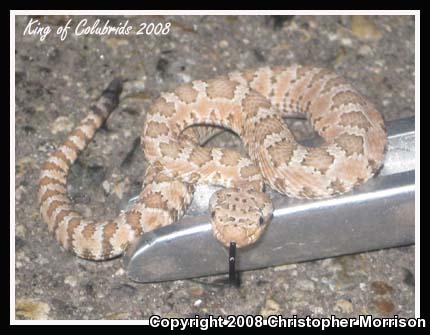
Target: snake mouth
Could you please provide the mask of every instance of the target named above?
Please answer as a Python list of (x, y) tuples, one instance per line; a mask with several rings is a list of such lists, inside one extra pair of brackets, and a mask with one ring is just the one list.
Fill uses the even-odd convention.
[(265, 225), (263, 226), (256, 226), (251, 229), (247, 227), (235, 227), (232, 225), (223, 226), (221, 230), (216, 224), (212, 224), (213, 233), (215, 238), (225, 246), (228, 248), (231, 242), (235, 242), (237, 247), (240, 248), (250, 245), (256, 242), (262, 234), (265, 229)]

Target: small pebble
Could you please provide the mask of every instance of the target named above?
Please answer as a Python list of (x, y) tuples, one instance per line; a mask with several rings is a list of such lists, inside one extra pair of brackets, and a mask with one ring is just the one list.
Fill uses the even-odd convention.
[(126, 320), (130, 318), (130, 317), (129, 313), (122, 312), (119, 312), (115, 313), (107, 314), (105, 317), (105, 319), (110, 320)]
[(296, 287), (297, 289), (305, 291), (313, 291), (315, 288), (315, 283), (310, 280), (305, 279), (297, 282)]
[(275, 267), (274, 270), (275, 272), (289, 270), (298, 268), (296, 264), (285, 264), (287, 265), (283, 265)]
[(274, 315), (278, 314), (280, 307), (278, 303), (274, 300), (269, 298), (268, 300), (267, 298), (265, 305), (261, 311), (260, 310), (260, 314), (264, 317), (266, 317), (270, 315)]
[(121, 199), (123, 198), (124, 193), (126, 189), (126, 185), (129, 185), (128, 180), (126, 180), (118, 183), (114, 186), (113, 191), (118, 198)]
[(48, 315), (50, 310), (50, 306), (47, 303), (38, 301), (33, 299), (17, 299), (15, 307), (16, 316), (20, 317), (23, 319), (39, 320), (43, 320), (48, 319)]
[(179, 73), (178, 74), (178, 75), (184, 84), (185, 83), (189, 83), (191, 80), (191, 76), (185, 73), (181, 73), (183, 72)]
[(127, 39), (111, 37), (112, 38), (107, 38), (105, 41), (106, 44), (113, 49), (117, 49), (119, 47), (128, 45), (129, 43)]
[(219, 47), (224, 49), (225, 47), (226, 49), (229, 45), (228, 41), (224, 40), (223, 40), (219, 42)]
[(351, 23), (351, 30), (354, 35), (360, 39), (367, 40), (378, 40), (382, 37), (382, 33), (378, 29), (374, 23), (365, 16), (356, 15), (358, 16), (352, 16)]
[(51, 127), (51, 132), (52, 134), (56, 134), (62, 132), (68, 132), (72, 130), (74, 124), (73, 123), (68, 117), (60, 116), (54, 122)]
[(64, 283), (72, 287), (76, 287), (77, 283), (77, 278), (73, 276), (70, 275), (66, 277), (65, 276)]
[(21, 201), (23, 194), (27, 193), (26, 192), (26, 188), (22, 185), (18, 187), (15, 191), (15, 201), (19, 203)]
[(36, 105), (38, 106), (34, 106), (36, 107), (34, 108), (36, 112), (44, 112), (45, 110), (45, 106), (43, 105)]
[(16, 224), (15, 231), (16, 236), (21, 238), (24, 239), (26, 238), (27, 233), (27, 229), (24, 225), (20, 224)]
[(191, 295), (194, 297), (199, 297), (203, 295), (204, 293), (204, 289), (200, 286), (195, 286), (197, 287), (192, 287), (190, 291)]
[(365, 56), (371, 55), (373, 51), (372, 51), (371, 47), (367, 45), (365, 45), (361, 46), (358, 50), (358, 54), (360, 55)]
[(371, 283), (371, 286), (372, 290), (375, 294), (382, 295), (389, 293), (391, 293), (394, 291), (393, 287), (392, 287), (383, 281), (375, 281)]
[(16, 169), (15, 167), (16, 173), (16, 178), (20, 178), (22, 177), (28, 172), (32, 170), (36, 163), (35, 160), (31, 157), (27, 157), (29, 156), (21, 158), (17, 161), (16, 162)]
[(318, 315), (318, 314), (322, 314), (324, 313), (324, 309), (322, 307), (316, 306), (318, 307), (314, 307), (313, 310), (313, 314)]
[(413, 287), (415, 284), (415, 280), (414, 275), (410, 270), (405, 268), (404, 271), (404, 277), (403, 282), (407, 285)]
[(103, 189), (107, 195), (108, 193), (109, 195), (110, 189), (110, 184), (106, 179), (105, 181), (103, 181), (102, 185)]
[(337, 301), (334, 308), (334, 311), (339, 311), (343, 313), (352, 313), (353, 311), (353, 306), (351, 302), (347, 300), (343, 299), (341, 299)]
[(348, 38), (342, 38), (340, 42), (341, 42), (342, 45), (347, 46), (352, 46), (352, 40)]
[(382, 298), (381, 299), (377, 299), (372, 301), (373, 304), (378, 312), (384, 315), (388, 315), (388, 314), (392, 313), (395, 307), (392, 301)]

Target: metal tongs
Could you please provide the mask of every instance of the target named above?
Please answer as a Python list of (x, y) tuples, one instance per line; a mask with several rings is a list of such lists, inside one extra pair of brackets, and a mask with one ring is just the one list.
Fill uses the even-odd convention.
[[(342, 196), (321, 200), (303, 200), (291, 199), (274, 192), (271, 194), (275, 210), (272, 222), (260, 240), (250, 247), (238, 250), (239, 256), (235, 266), (237, 270), (248, 270), (297, 262), (410, 244), (414, 244), (415, 200), (415, 118), (409, 118), (387, 123), (389, 143), (384, 165), (378, 176), (372, 179), (359, 188)], [(177, 223), (145, 234), (129, 248), (123, 259), (129, 278), (138, 282), (155, 282), (229, 273), (229, 250), (223, 246), (213, 237), (207, 207), (210, 196), (217, 188), (213, 187), (198, 187), (193, 202), (187, 214)]]

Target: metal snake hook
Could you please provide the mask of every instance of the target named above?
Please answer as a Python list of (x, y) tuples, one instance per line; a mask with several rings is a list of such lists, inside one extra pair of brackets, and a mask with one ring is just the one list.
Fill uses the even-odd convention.
[(231, 241), (230, 243), (229, 252), (229, 282), (230, 286), (240, 287), (240, 281), (239, 274), (236, 270), (236, 242)]

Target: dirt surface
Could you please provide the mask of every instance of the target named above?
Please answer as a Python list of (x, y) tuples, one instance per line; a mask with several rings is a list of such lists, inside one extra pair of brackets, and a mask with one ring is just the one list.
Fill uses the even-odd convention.
[[(22, 35), (30, 18), (20, 15), (16, 20), (16, 50), (15, 54), (16, 100), (15, 124), (16, 140), (16, 240), (16, 319), (142, 319), (154, 314), (170, 317), (176, 316), (240, 314), (268, 314), (327, 316), (355, 316), (360, 314), (414, 316), (414, 246), (405, 247), (245, 272), (239, 289), (221, 285), (218, 277), (211, 277), (154, 284), (138, 284), (128, 280), (120, 259), (106, 262), (90, 262), (78, 258), (60, 248), (40, 218), (36, 198), (36, 188), (39, 169), (49, 152), (63, 141), (68, 131), (87, 113), (87, 108), (111, 79), (119, 75), (140, 82), (139, 92), (131, 94), (125, 99), (72, 169), (69, 179), (69, 193), (84, 214), (96, 216), (114, 216), (140, 188), (145, 165), (144, 157), (137, 144), (146, 110), (153, 99), (161, 92), (193, 79), (205, 79), (234, 70), (266, 65), (311, 64), (331, 68), (343, 75), (375, 103), (387, 121), (414, 115), (414, 18), (405, 16), (350, 17), (346, 16), (200, 16), (100, 17), (102, 25), (108, 18), (114, 27), (127, 22), (136, 32), (140, 23), (172, 23), (167, 35), (91, 36), (77, 36), (72, 32), (82, 17), (49, 16), (37, 18), (42, 26), (50, 26), (53, 31), (41, 42), (39, 36)], [(63, 42), (56, 33), (57, 28), (65, 25), (72, 18), (70, 31)], [(86, 17), (90, 26), (98, 17)], [(221, 138), (227, 144), (230, 135)]]

